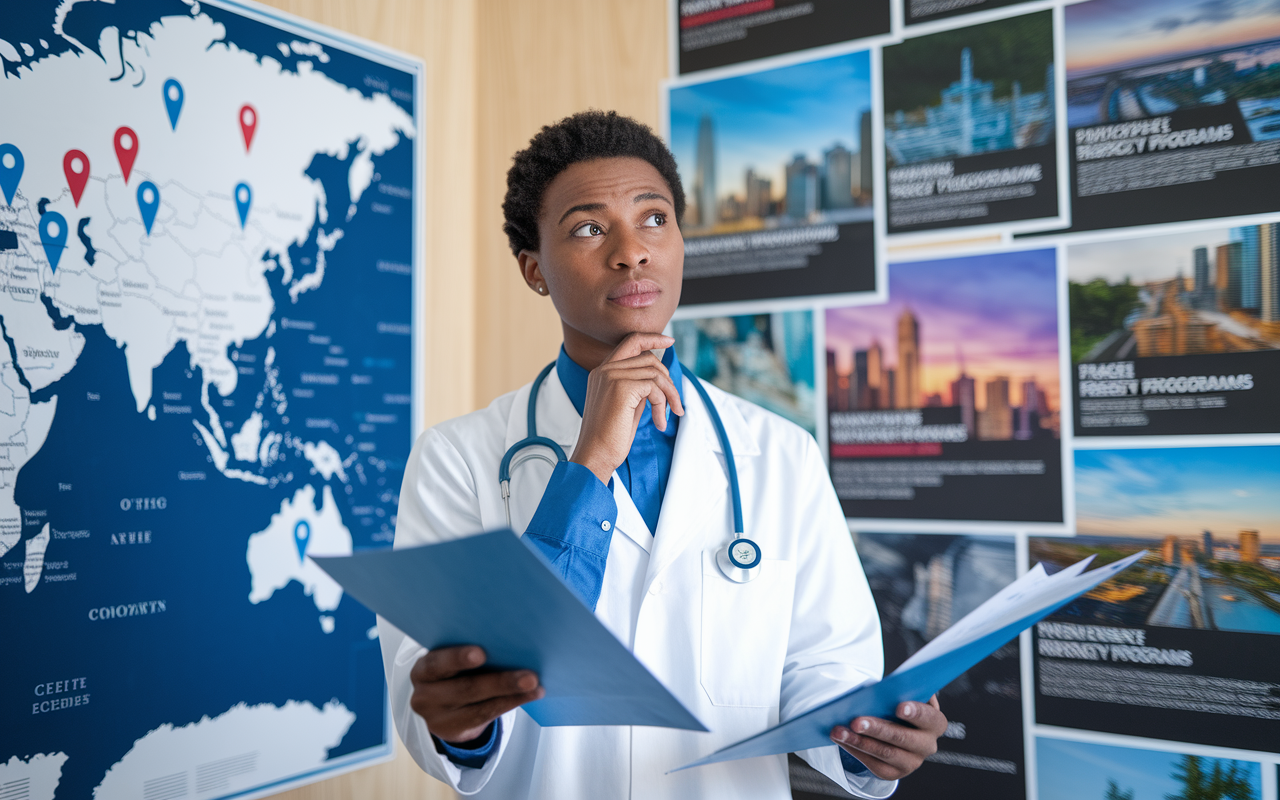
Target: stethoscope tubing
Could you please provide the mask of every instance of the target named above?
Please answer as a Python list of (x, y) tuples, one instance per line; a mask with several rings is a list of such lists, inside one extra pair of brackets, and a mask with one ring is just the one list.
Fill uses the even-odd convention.
[[(498, 476), (506, 513), (507, 525), (511, 526), (510, 504), (510, 484), (512, 471), (527, 460), (542, 460), (554, 465), (568, 460), (562, 447), (551, 439), (538, 435), (536, 421), (536, 404), (542, 384), (557, 364), (553, 361), (540, 372), (531, 387), (527, 408), (527, 436), (510, 447), (504, 454), (499, 466)], [(745, 539), (741, 498), (737, 468), (731, 445), (721, 417), (700, 380), (693, 373), (684, 372), (704, 403), (724, 453), (733, 513), (735, 542)], [(735, 570), (744, 573), (740, 576), (733, 575), (721, 564), (727, 576), (738, 582), (744, 582), (755, 576), (755, 565), (749, 570)], [(546, 447), (554, 453), (555, 460), (542, 453), (519, 455), (524, 449), (533, 446)]]

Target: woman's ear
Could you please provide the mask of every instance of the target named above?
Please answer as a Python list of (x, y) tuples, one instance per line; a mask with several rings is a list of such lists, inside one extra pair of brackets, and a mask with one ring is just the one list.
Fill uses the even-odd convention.
[(539, 294), (544, 296), (548, 294), (547, 283), (542, 273), (539, 253), (525, 249), (521, 251), (516, 257), (522, 276), (529, 287)]

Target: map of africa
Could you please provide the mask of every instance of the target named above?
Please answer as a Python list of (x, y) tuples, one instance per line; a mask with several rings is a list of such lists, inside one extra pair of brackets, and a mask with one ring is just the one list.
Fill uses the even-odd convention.
[(390, 545), (413, 420), (413, 276), (419, 248), (419, 63), (242, 4), (167, 0), (33, 0), (0, 9), (0, 488), (0, 781), (4, 797), (171, 799), (257, 796), (391, 755), (376, 622), (310, 559)]

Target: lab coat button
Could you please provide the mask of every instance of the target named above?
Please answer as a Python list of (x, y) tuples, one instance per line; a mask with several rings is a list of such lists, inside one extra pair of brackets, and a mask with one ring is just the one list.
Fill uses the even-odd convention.
[(662, 592), (663, 586), (662, 581), (656, 581), (650, 586), (649, 593), (652, 595), (658, 595)]
[(601, 523), (602, 530), (607, 532), (612, 528), (611, 523), (607, 520), (603, 520)]

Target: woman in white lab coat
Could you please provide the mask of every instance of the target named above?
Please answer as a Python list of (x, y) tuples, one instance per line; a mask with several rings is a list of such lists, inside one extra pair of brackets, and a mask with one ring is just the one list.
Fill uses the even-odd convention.
[[(529, 462), (511, 475), (511, 526), (545, 556), (609, 628), (711, 732), (642, 727), (540, 727), (518, 707), (543, 696), (536, 675), (528, 672), (477, 673), (485, 658), (478, 646), (426, 650), (382, 620), (379, 626), (396, 728), (418, 765), (462, 794), (498, 798), (790, 798), (785, 755), (667, 772), (826, 702), (883, 672), (879, 619), (817, 444), (804, 430), (746, 401), (706, 386), (733, 450), (741, 491), (744, 530), (762, 551), (755, 579), (742, 583), (728, 579), (715, 558), (735, 536), (725, 456), (704, 402), (685, 376), (663, 331), (679, 301), (683, 265), (683, 193), (672, 155), (648, 128), (612, 113), (585, 112), (543, 129), (517, 157), (508, 177), (505, 227), (522, 276), (532, 290), (551, 299), (562, 320), (564, 348), (535, 398), (537, 433), (562, 445), (567, 463)], [(394, 546), (434, 543), (508, 525), (497, 476), (504, 452), (527, 435), (528, 384), (484, 409), (430, 428), (415, 444), (404, 476)], [(862, 717), (832, 731), (832, 745), (799, 754), (843, 789), (865, 798), (885, 798), (933, 749), (947, 722), (934, 702), (901, 704), (898, 722)]]

